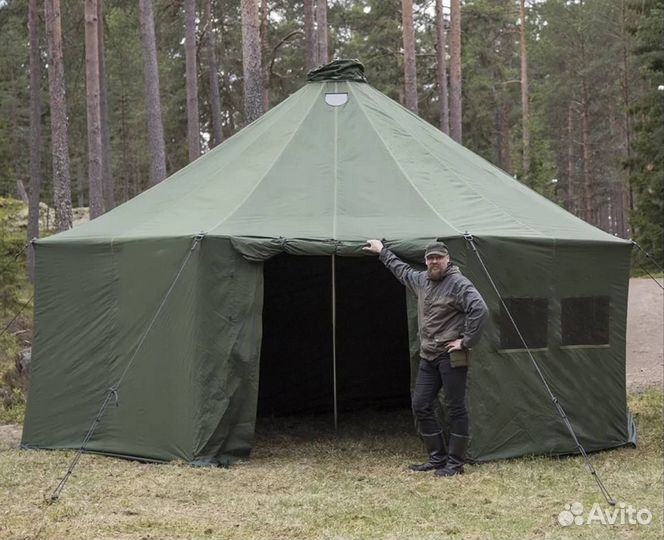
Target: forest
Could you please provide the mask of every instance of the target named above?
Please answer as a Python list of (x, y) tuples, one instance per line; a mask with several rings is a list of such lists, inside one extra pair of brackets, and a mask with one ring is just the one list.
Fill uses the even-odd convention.
[(92, 218), (139, 194), (226, 139), (305, 84), (307, 71), (334, 58), (356, 58), (363, 62), (369, 83), (514, 177), (586, 221), (616, 236), (635, 240), (643, 250), (635, 250), (635, 264), (662, 263), (664, 85), (663, 0), (187, 0), (0, 0), (0, 196), (29, 202), (30, 216), (25, 240), (39, 236), (38, 203), (53, 209), (55, 231), (72, 227), (72, 208), (88, 207)]

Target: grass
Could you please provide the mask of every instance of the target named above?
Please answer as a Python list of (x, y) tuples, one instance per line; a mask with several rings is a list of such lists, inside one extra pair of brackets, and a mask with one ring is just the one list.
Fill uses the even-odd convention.
[(288, 419), (259, 424), (255, 454), (249, 462), (227, 469), (196, 469), (180, 463), (151, 465), (85, 454), (57, 504), (45, 502), (64, 472), (73, 453), (7, 450), (0, 454), (0, 538), (115, 538), (442, 538), (662, 538), (662, 388), (655, 388), (630, 396), (630, 406), (636, 417), (640, 446), (598, 453), (590, 457), (612, 495), (619, 501), (652, 511), (653, 521), (649, 526), (624, 524), (561, 527), (557, 519), (565, 504), (580, 501), (588, 511), (594, 503), (609, 509), (580, 458), (557, 459), (534, 457), (469, 466), (464, 476), (440, 480), (429, 474), (407, 473), (405, 465), (422, 457), (422, 449), (412, 430), (412, 420), (407, 412), (342, 417), (339, 436), (333, 436), (328, 419)]

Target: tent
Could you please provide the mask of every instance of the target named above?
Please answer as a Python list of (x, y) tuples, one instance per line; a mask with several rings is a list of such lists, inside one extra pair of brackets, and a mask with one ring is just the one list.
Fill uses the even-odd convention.
[(530, 454), (565, 454), (577, 451), (465, 235), (469, 234), (551, 388), (566, 411), (582, 445), (590, 452), (635, 442), (633, 422), (626, 404), (625, 371), (626, 309), (631, 245), (583, 222), (460, 145), (365, 82), (363, 67), (356, 61), (336, 61), (310, 73), (307, 84), (249, 126), (153, 188), (91, 222), (36, 242), (35, 329), (32, 378), (22, 442), (25, 448), (78, 448), (105, 398), (109, 401), (86, 450), (147, 460), (226, 463), (251, 453), (257, 413), (271, 414), (343, 410), (407, 404), (413, 369), (418, 360), (414, 301), (375, 258), (361, 252), (367, 238), (382, 238), (397, 255), (416, 264), (422, 263), (424, 246), (435, 237), (447, 241), (454, 260), (480, 289), (491, 311), (490, 323), (475, 353), (468, 386), (472, 437), (468, 457), (480, 461)]

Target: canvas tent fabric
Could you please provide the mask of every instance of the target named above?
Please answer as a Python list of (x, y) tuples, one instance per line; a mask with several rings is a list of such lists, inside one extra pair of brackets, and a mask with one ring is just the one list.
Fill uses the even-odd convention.
[[(425, 245), (433, 238), (445, 239), (455, 261), (483, 294), (492, 318), (474, 357), (469, 386), (472, 441), (468, 453), (473, 460), (485, 460), (531, 454), (566, 454), (577, 450), (522, 347), (506, 346), (502, 306), (463, 234), (470, 233), (500, 292), (516, 308), (525, 306), (520, 321), (540, 317), (533, 354), (587, 451), (610, 448), (636, 442), (625, 393), (625, 326), (631, 244), (588, 225), (476, 155), (364, 82), (363, 66), (357, 61), (338, 61), (312, 72), (309, 83), (246, 128), (153, 188), (87, 224), (36, 242), (35, 329), (32, 378), (22, 442), (26, 448), (78, 448), (106, 393), (121, 379), (114, 402), (105, 412), (88, 446), (89, 451), (156, 461), (225, 462), (249, 455), (253, 445), (259, 387), (271, 382), (261, 377), (264, 289), (264, 269), (280, 257), (290, 257), (283, 286), (298, 287), (298, 265), (308, 258), (364, 261), (371, 281), (382, 269), (361, 250), (367, 238), (383, 238), (390, 249), (413, 264), (421, 263)], [(574, 302), (601, 311), (599, 336), (569, 341), (570, 330), (588, 322), (572, 320)], [(404, 325), (408, 327), (411, 375), (418, 360), (414, 299), (405, 297)], [(271, 377), (304, 377), (312, 369), (285, 362)], [(281, 298), (286, 313), (307, 309), (307, 303), (286, 292)], [(344, 346), (355, 364), (362, 363), (361, 344), (350, 339)], [(289, 340), (307, 339), (312, 329), (298, 335), (295, 322)]]

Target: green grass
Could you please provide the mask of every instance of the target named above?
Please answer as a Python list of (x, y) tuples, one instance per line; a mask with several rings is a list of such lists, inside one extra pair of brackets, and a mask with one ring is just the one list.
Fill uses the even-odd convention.
[(59, 503), (49, 504), (46, 500), (65, 471), (73, 453), (11, 450), (0, 453), (0, 538), (65, 537), (69, 538), (152, 537), (185, 538), (626, 538), (662, 538), (662, 388), (654, 388), (631, 396), (629, 401), (638, 425), (639, 447), (596, 453), (590, 458), (613, 497), (637, 508), (648, 508), (654, 514), (651, 525), (560, 526), (557, 519), (565, 504), (579, 501), (589, 510), (594, 502), (608, 508), (581, 459), (533, 457), (468, 466), (466, 475), (447, 479), (405, 471), (406, 465), (423, 456), (408, 413), (376, 413), (342, 418), (338, 437), (329, 428), (329, 419), (287, 419), (259, 425), (256, 448), (252, 460), (229, 469), (196, 469), (183, 464), (151, 465), (90, 455), (83, 456)]

